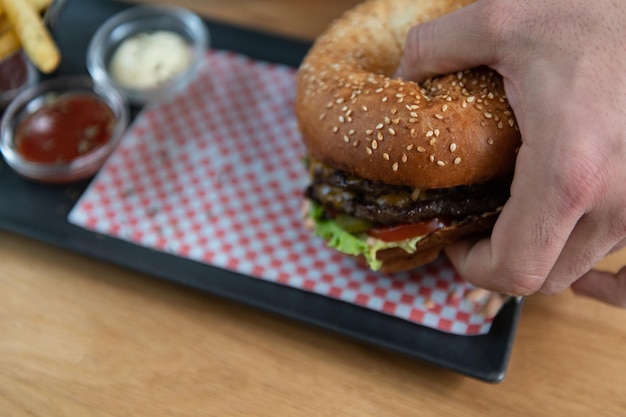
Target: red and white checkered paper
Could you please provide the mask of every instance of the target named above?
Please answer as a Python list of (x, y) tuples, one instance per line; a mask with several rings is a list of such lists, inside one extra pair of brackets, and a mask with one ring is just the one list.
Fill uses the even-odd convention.
[(303, 164), (305, 149), (301, 143), (293, 110), (295, 78), (294, 68), (257, 61), (231, 52), (209, 51), (198, 79), (184, 91), (165, 102), (144, 109), (132, 125), (122, 143), (98, 174), (69, 215), (70, 222), (96, 232), (127, 240), (146, 247), (241, 273), (261, 279), (338, 299), (446, 332), (464, 335), (484, 334), (489, 331), (492, 320), (481, 315), (484, 301), (469, 301), (463, 296), (473, 288), (461, 279), (445, 258), (410, 273), (385, 275), (358, 266), (353, 259), (325, 247), (325, 243), (304, 228), (300, 213), (303, 191), (307, 183), (307, 174)]

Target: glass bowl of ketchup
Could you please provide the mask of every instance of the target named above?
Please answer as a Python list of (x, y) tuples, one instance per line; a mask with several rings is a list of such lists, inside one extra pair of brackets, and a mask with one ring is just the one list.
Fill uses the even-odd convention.
[(21, 175), (29, 179), (50, 183), (66, 183), (85, 179), (95, 174), (122, 139), (129, 122), (129, 112), (127, 102), (116, 90), (96, 85), (89, 76), (76, 75), (56, 78), (37, 84), (22, 91), (8, 106), (0, 123), (0, 149), (8, 165)]

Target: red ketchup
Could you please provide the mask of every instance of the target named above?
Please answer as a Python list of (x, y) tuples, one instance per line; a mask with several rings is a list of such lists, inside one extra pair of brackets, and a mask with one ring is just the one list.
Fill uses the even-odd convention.
[(111, 139), (115, 123), (115, 115), (109, 106), (104, 102), (96, 97), (85, 94), (76, 93), (62, 96), (54, 99), (23, 119), (19, 124), (16, 130), (15, 139), (16, 150), (23, 158), (33, 162), (42, 163), (57, 163), (68, 162), (97, 148)]
[(18, 52), (13, 54), (4, 60), (0, 62), (0, 92), (13, 90), (25, 84), (28, 78), (28, 72), (26, 63), (22, 54)]

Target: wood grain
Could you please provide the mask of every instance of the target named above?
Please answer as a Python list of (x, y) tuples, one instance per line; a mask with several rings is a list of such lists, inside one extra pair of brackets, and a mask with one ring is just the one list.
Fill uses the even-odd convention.
[[(626, 359), (626, 311), (565, 293), (555, 297), (533, 296), (526, 300), (507, 375), (502, 384), (487, 384), (423, 363), (418, 363), (309, 326), (208, 295), (5, 232), (0, 232), (0, 416), (90, 416), (94, 417), (147, 416), (412, 416), (623, 416), (626, 409)], [(340, 11), (355, 1), (259, 1), (182, 0), (174, 3), (185, 4), (209, 16), (306, 39), (315, 36)], [(615, 270), (626, 263), (626, 251), (604, 260), (601, 267)]]

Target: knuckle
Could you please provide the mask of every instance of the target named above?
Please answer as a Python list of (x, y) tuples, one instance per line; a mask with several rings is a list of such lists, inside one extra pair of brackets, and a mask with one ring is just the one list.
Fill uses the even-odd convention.
[(557, 282), (550, 281), (546, 281), (540, 290), (541, 293), (547, 295), (556, 295), (562, 292), (568, 288), (569, 286), (565, 284)]
[(544, 279), (543, 277), (526, 274), (519, 274), (512, 279), (510, 287), (506, 293), (510, 295), (517, 296), (527, 296), (535, 293), (542, 289), (544, 283)]
[(562, 169), (555, 172), (553, 184), (557, 195), (561, 196), (561, 205), (560, 209), (565, 213), (587, 211), (594, 205), (601, 201), (608, 187), (609, 176), (606, 167), (595, 158), (593, 153), (588, 151), (583, 148), (575, 149), (570, 148), (566, 156), (568, 163)]
[(404, 64), (410, 67), (424, 66), (428, 63), (433, 62), (435, 57), (434, 41), (435, 37), (435, 26), (427, 22), (411, 28), (408, 34), (406, 42), (404, 60)]
[(519, 263), (518, 265), (511, 264), (502, 267), (498, 269), (502, 271), (500, 275), (506, 285), (503, 292), (509, 295), (516, 296), (525, 296), (533, 294), (541, 290), (545, 282), (546, 276), (539, 273), (533, 273), (529, 267), (531, 263)]

